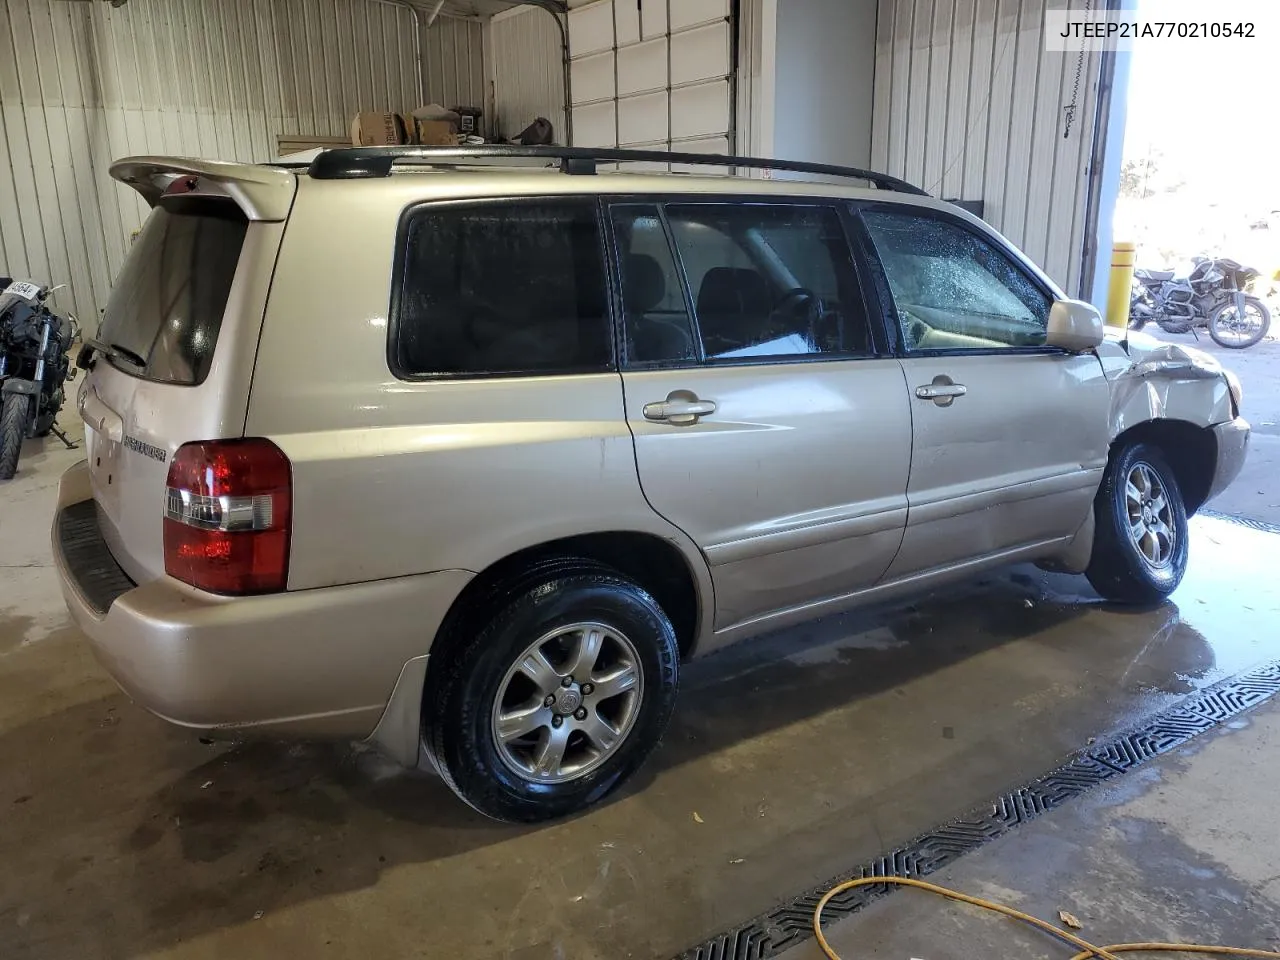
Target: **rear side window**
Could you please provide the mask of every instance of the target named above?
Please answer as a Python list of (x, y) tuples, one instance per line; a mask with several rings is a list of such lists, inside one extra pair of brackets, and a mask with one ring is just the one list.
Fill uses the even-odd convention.
[(125, 372), (161, 382), (189, 385), (201, 383), (208, 374), (249, 222), (232, 202), (207, 201), (199, 203), (182, 202), (156, 208), (138, 237), (112, 290), (97, 339), (143, 359), (146, 365), (139, 367), (122, 358), (111, 361)]
[(397, 372), (403, 376), (586, 373), (611, 369), (612, 352), (599, 230), (593, 201), (572, 200), (425, 206), (411, 212), (404, 237), (403, 268), (393, 336), (393, 358)]

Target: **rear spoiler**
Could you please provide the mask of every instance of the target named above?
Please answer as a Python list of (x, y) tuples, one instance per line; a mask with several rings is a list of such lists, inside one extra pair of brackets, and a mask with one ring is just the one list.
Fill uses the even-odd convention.
[(111, 165), (110, 172), (113, 178), (132, 187), (153, 207), (178, 180), (188, 179), (181, 192), (191, 195), (228, 197), (234, 201), (250, 220), (282, 221), (287, 218), (297, 186), (295, 174), (279, 167), (169, 157), (141, 156), (122, 159)]

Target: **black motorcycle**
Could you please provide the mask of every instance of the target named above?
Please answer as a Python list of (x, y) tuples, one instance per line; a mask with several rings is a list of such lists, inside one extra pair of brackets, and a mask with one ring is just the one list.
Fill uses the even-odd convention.
[(1179, 277), (1172, 271), (1135, 269), (1130, 308), (1130, 328), (1140, 329), (1148, 322), (1155, 322), (1167, 333), (1195, 333), (1197, 328), (1206, 327), (1213, 340), (1221, 346), (1234, 349), (1247, 348), (1261, 341), (1268, 331), (1270, 323), (1269, 310), (1260, 299), (1246, 292), (1260, 272), (1229, 259), (1197, 257), (1189, 274)]
[(53, 431), (69, 448), (73, 446), (56, 426), (55, 421), (64, 400), (64, 383), (76, 375), (69, 365), (69, 350), (79, 335), (75, 318), (56, 315), (47, 304), (48, 297), (56, 290), (34, 283), (0, 278), (0, 481), (14, 476), (24, 438), (44, 436)]

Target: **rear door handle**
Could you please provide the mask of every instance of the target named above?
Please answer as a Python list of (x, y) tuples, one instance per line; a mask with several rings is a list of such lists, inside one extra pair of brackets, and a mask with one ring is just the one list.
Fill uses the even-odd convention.
[(644, 417), (649, 420), (669, 423), (673, 425), (690, 425), (696, 423), (700, 417), (714, 413), (717, 407), (714, 401), (700, 399), (690, 391), (678, 390), (670, 393), (665, 401), (651, 402), (644, 405), (643, 410)]
[(934, 377), (930, 384), (916, 386), (915, 391), (916, 397), (923, 400), (930, 400), (940, 407), (948, 407), (954, 402), (955, 398), (966, 395), (967, 389), (966, 385), (956, 383), (948, 376), (943, 373)]
[(916, 388), (916, 396), (921, 399), (955, 398), (967, 394), (967, 387), (959, 384), (949, 385), (923, 385)]

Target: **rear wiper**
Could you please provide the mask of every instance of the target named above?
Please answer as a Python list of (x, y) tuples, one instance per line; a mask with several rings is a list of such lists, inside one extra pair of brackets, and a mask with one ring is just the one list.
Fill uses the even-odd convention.
[[(147, 365), (147, 360), (135, 351), (115, 343), (107, 343), (91, 338), (85, 338), (83, 342), (86, 347), (111, 359), (122, 359), (134, 366), (144, 369)], [(83, 368), (85, 364), (78, 360), (77, 364)]]

